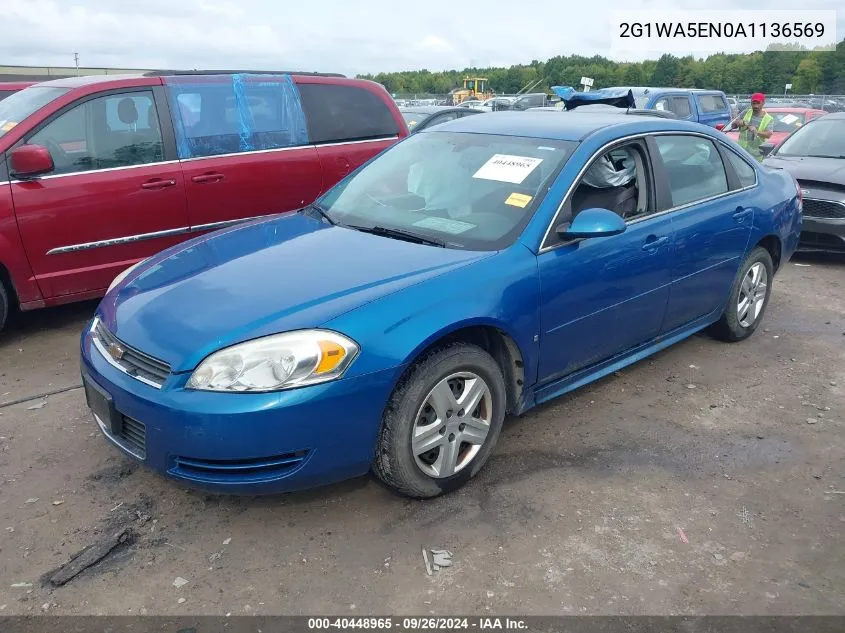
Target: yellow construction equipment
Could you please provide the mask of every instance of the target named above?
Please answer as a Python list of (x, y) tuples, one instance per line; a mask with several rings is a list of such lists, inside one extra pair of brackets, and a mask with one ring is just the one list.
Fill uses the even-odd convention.
[(452, 101), (455, 105), (459, 104), (467, 100), (478, 100), (483, 101), (495, 96), (489, 88), (489, 83), (487, 78), (478, 78), (480, 77), (470, 78), (468, 77), (463, 80), (463, 87), (454, 89), (451, 93)]

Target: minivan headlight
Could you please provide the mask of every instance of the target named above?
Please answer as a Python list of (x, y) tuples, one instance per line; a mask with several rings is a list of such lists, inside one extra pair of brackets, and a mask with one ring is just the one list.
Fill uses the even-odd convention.
[(267, 392), (327, 382), (341, 377), (359, 351), (358, 344), (338, 333), (322, 330), (303, 330), (267, 336), (235, 345), (211, 354), (195, 369), (186, 385), (189, 389), (230, 392)]

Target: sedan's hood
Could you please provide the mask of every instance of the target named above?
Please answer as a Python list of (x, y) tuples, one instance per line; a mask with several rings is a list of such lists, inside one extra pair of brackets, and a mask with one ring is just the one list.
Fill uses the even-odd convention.
[(763, 163), (765, 166), (787, 170), (797, 181), (810, 181), (825, 182), (845, 187), (845, 159), (830, 158), (776, 156), (766, 157)]
[(108, 327), (120, 339), (144, 353), (168, 362), (176, 372), (193, 369), (207, 354), (226, 346), (263, 335), (300, 328), (315, 327), (365, 303), (491, 254), (425, 246), (333, 226), (296, 213), (219, 232), (168, 251), (165, 258), (155, 257), (131, 274), (125, 286), (106, 295), (99, 310)]

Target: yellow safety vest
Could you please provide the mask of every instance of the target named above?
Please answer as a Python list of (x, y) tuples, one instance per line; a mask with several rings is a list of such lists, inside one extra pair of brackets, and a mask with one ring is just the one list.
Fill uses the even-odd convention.
[[(763, 141), (756, 133), (752, 135), (746, 130), (741, 130), (739, 134), (739, 144), (753, 155), (759, 158), (763, 156), (762, 155), (759, 148)], [(764, 132), (774, 120), (774, 118), (766, 112), (761, 119), (757, 132)], [(746, 125), (749, 124), (753, 116), (753, 112), (750, 108), (745, 114), (743, 118)]]

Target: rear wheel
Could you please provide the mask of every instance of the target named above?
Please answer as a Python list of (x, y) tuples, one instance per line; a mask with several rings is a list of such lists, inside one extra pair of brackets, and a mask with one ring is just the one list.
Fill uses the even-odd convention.
[(770, 297), (774, 270), (772, 259), (768, 251), (761, 247), (757, 247), (749, 255), (741, 267), (734, 282), (726, 308), (721, 318), (714, 326), (712, 330), (716, 337), (729, 342), (741, 341), (750, 336), (757, 328), (761, 322)]
[(505, 415), (506, 400), (504, 378), (498, 364), (487, 352), (473, 345), (459, 343), (432, 353), (418, 363), (393, 393), (384, 414), (373, 467), (375, 473), (384, 483), (404, 495), (417, 498), (430, 498), (458, 488), (474, 476), (487, 461), (499, 436)]

